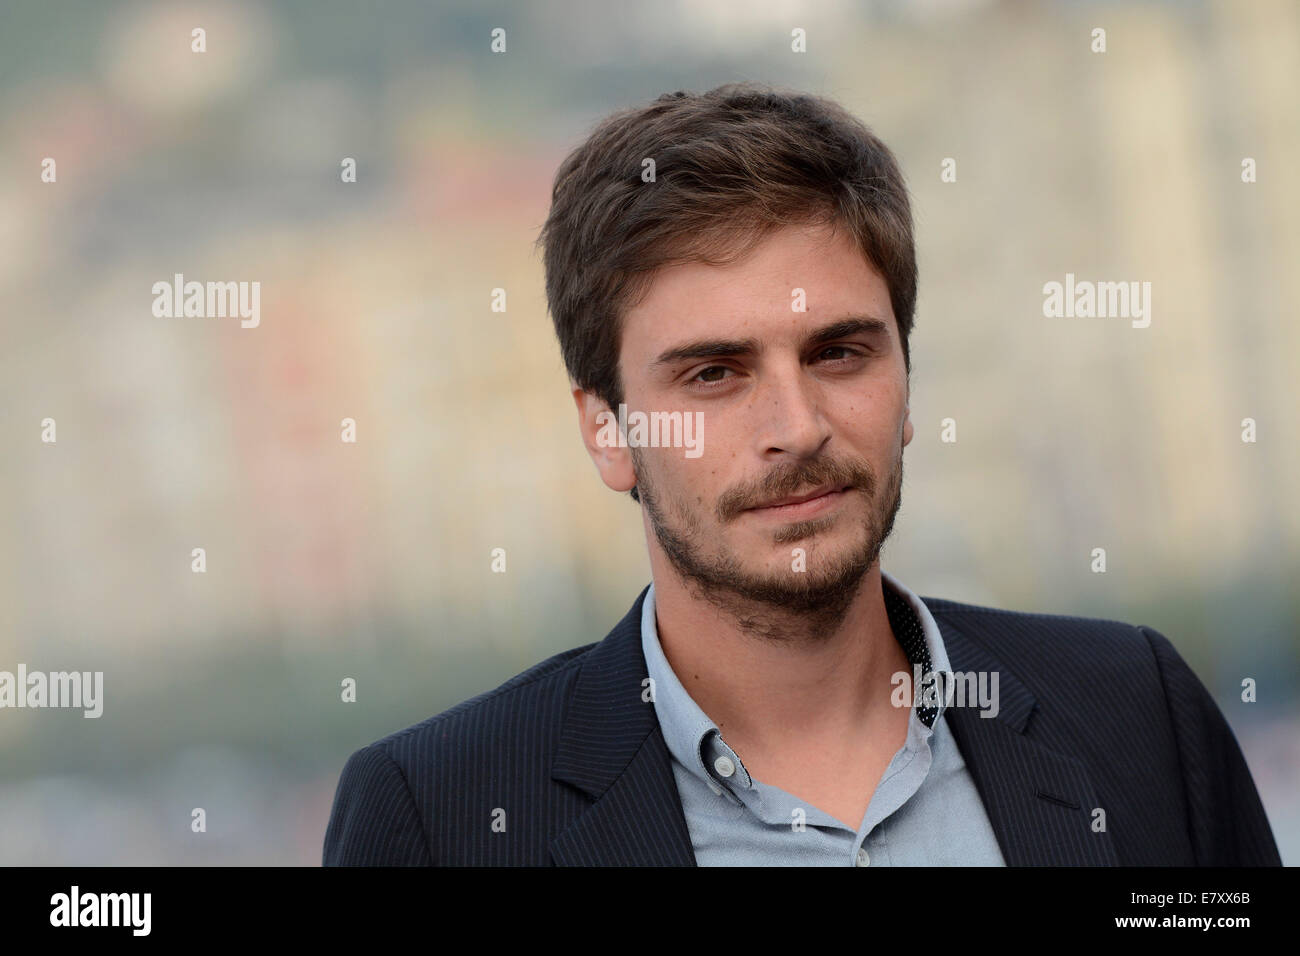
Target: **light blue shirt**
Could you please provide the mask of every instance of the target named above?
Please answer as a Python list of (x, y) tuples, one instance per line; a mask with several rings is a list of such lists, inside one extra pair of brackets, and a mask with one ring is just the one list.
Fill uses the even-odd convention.
[[(858, 830), (781, 789), (751, 778), (738, 754), (725, 743), (718, 728), (687, 693), (664, 656), (657, 633), (653, 583), (643, 601), (642, 644), (653, 689), (655, 710), (668, 748), (696, 859), (700, 866), (757, 865), (834, 866), (1001, 866), (1005, 863), (980, 798), (945, 719), (943, 698), (923, 715), (911, 707), (906, 741), (885, 769)], [(934, 672), (951, 672), (939, 628), (921, 599), (882, 569), (881, 578), (896, 635), (914, 665), (927, 652)], [(918, 626), (925, 646), (904, 639), (899, 623), (914, 639)]]

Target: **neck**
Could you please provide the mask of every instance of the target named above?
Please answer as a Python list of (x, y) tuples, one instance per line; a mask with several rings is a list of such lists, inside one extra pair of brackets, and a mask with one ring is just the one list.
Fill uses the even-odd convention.
[(847, 606), (829, 622), (808, 616), (794, 616), (767, 606), (746, 606), (704, 595), (678, 576), (662, 555), (652, 555), (657, 632), (664, 654), (686, 691), (719, 727), (730, 746), (754, 753), (775, 753), (814, 740), (847, 740), (889, 718), (892, 674), (911, 669), (893, 633), (885, 607), (878, 561), (864, 574)]

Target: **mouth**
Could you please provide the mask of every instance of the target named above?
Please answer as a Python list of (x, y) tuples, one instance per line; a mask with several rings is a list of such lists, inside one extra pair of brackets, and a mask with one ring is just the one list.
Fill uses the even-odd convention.
[(834, 507), (845, 498), (852, 486), (843, 485), (826, 485), (803, 494), (783, 497), (753, 508), (746, 509), (746, 513), (782, 519), (803, 519), (820, 514)]

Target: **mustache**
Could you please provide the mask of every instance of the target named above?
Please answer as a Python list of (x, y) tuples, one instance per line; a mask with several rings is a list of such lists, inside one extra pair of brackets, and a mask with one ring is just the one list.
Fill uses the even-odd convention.
[(757, 481), (728, 490), (720, 496), (716, 509), (719, 521), (728, 522), (747, 509), (761, 505), (765, 502), (829, 484), (861, 489), (870, 497), (874, 495), (876, 487), (875, 477), (869, 467), (862, 461), (842, 461), (820, 457), (810, 462), (794, 462), (774, 468)]

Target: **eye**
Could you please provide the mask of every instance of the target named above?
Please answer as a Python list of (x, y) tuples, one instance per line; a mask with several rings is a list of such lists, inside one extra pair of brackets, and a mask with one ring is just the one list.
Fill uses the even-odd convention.
[(725, 366), (716, 365), (703, 368), (694, 376), (690, 380), (691, 384), (711, 385), (725, 381), (726, 373), (734, 374), (733, 370)]
[(847, 358), (856, 357), (862, 354), (842, 345), (827, 346), (818, 354), (818, 358), (825, 359), (829, 355), (831, 361), (841, 360)]
[(830, 345), (823, 348), (816, 354), (813, 360), (816, 363), (842, 366), (846, 371), (852, 368), (856, 368), (864, 362), (878, 354), (878, 350), (869, 345), (855, 343), (846, 345)]

